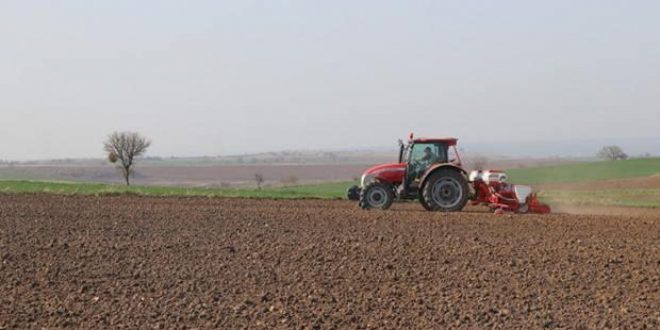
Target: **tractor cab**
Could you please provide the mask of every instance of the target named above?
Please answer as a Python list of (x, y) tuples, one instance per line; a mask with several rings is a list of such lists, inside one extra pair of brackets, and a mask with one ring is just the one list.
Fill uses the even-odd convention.
[(403, 177), (402, 183), (397, 190), (397, 195), (403, 198), (414, 198), (418, 197), (423, 181), (430, 169), (435, 168), (444, 164), (450, 164), (459, 168), (461, 165), (460, 157), (456, 148), (457, 143), (457, 139), (453, 138), (437, 138), (429, 139), (423, 138), (413, 139), (412, 136), (407, 145), (400, 141), (399, 163), (405, 164), (405, 173)]
[(439, 164), (452, 163), (460, 167), (460, 159), (456, 150), (456, 139), (450, 138), (445, 138), (441, 139), (411, 139), (408, 144), (400, 143), (399, 163), (406, 163), (406, 170), (403, 182), (405, 190), (415, 193), (420, 186), (420, 182), (427, 170), (433, 166)]

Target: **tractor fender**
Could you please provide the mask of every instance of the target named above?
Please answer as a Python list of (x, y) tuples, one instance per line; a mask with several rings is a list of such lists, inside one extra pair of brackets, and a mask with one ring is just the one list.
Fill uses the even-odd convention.
[(440, 164), (435, 164), (429, 167), (420, 179), (420, 185), (419, 183), (420, 190), (425, 184), (427, 179), (435, 172), (441, 169), (453, 169), (463, 174), (466, 178), (467, 181), (468, 179), (468, 174), (466, 170), (465, 170), (461, 167), (451, 163), (442, 163)]

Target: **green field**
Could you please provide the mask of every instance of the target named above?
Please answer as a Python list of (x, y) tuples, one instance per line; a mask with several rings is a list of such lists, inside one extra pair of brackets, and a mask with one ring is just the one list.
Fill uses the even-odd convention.
[(123, 185), (92, 183), (32, 181), (0, 181), (0, 193), (45, 193), (91, 195), (109, 195), (130, 194), (148, 196), (187, 196), (220, 197), (262, 198), (283, 199), (313, 198), (324, 199), (330, 199), (343, 198), (347, 188), (356, 183), (350, 182), (341, 182), (305, 185), (285, 187), (265, 188), (261, 190), (253, 189), (210, 188), (177, 187), (155, 186), (135, 186), (127, 187)]
[[(568, 165), (513, 169), (507, 171), (511, 183), (539, 184), (591, 182), (597, 181), (644, 177), (660, 174), (660, 158), (647, 158), (645, 159), (634, 159), (622, 161), (605, 161), (581, 163)], [(660, 189), (608, 189), (593, 191), (563, 191), (557, 190), (543, 191), (542, 198), (545, 202), (555, 205), (579, 205), (645, 207), (660, 207)]]
[[(356, 183), (350, 182), (342, 182), (272, 188), (265, 188), (261, 190), (252, 189), (167, 187), (159, 186), (134, 186), (128, 187), (121, 185), (90, 183), (27, 181), (0, 181), (0, 193), (50, 193), (70, 195), (138, 195), (142, 196), (225, 197), (287, 199), (344, 199), (346, 188)], [(541, 198), (552, 205), (584, 205), (607, 206), (652, 207), (660, 207), (660, 189), (615, 189), (611, 190), (587, 191), (543, 191)]]
[(507, 174), (511, 183), (541, 184), (548, 183), (570, 183), (590, 181), (598, 181), (612, 179), (618, 179), (649, 176), (657, 174), (660, 174), (660, 158), (647, 158), (643, 159), (634, 159), (622, 161), (608, 161), (590, 162), (567, 165), (540, 167), (515, 169), (507, 170)]
[(586, 191), (544, 191), (541, 197), (543, 201), (553, 205), (570, 205), (579, 206), (583, 205), (594, 206), (613, 206), (636, 207), (645, 207), (660, 208), (660, 189), (606, 189), (608, 190)]

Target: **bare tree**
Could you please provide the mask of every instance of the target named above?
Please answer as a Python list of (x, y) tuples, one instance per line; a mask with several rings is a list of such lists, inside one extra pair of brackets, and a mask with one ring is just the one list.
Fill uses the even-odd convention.
[(624, 160), (628, 158), (628, 155), (622, 151), (624, 150), (618, 146), (614, 145), (610, 146), (606, 146), (601, 149), (598, 153), (597, 156), (600, 158), (610, 160)]
[(127, 186), (130, 186), (130, 176), (132, 173), (132, 167), (134, 164), (136, 158), (144, 154), (151, 143), (148, 139), (135, 132), (115, 132), (110, 134), (104, 144), (104, 149), (108, 154), (108, 160), (112, 163), (118, 163), (117, 166), (120, 169)]
[(260, 190), (261, 190), (262, 183), (264, 182), (264, 178), (262, 174), (256, 173), (255, 176), (255, 180), (257, 185), (257, 189)]

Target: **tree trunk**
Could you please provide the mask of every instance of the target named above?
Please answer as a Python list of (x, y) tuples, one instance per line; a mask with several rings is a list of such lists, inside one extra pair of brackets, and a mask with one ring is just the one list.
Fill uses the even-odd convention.
[(128, 167), (125, 167), (123, 171), (124, 178), (127, 186), (130, 186), (130, 171)]

